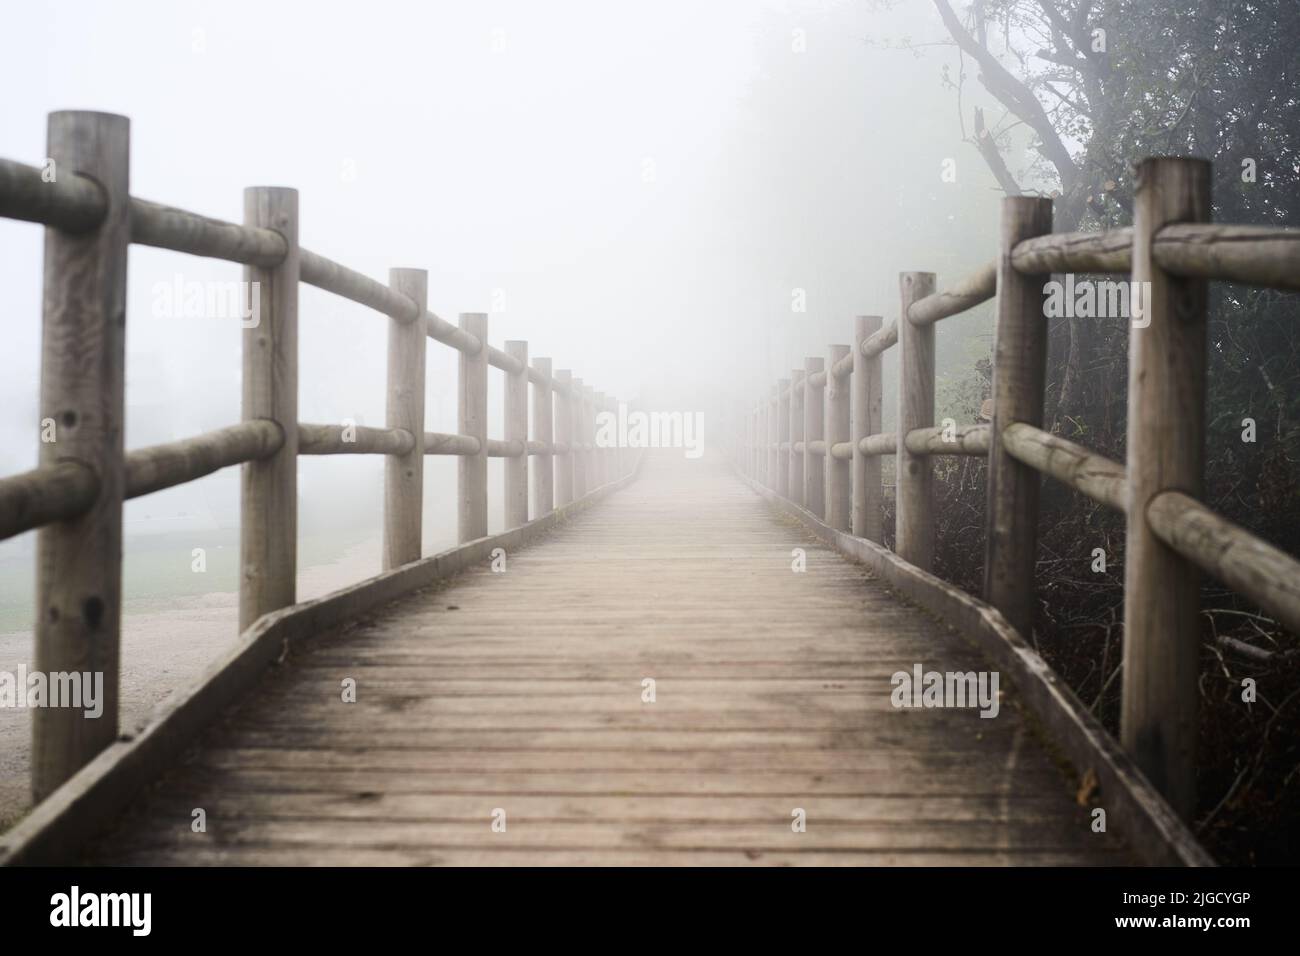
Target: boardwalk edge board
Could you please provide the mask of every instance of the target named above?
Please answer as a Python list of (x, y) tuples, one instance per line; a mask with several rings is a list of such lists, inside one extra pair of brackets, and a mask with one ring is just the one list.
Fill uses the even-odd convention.
[(1107, 808), (1109, 817), (1141, 861), (1149, 865), (1213, 867), (1217, 864), (1125, 752), (1047, 664), (996, 609), (899, 557), (879, 544), (830, 527), (812, 513), (737, 471), (737, 477), (776, 509), (800, 522), (823, 542), (864, 565), (903, 596), (946, 621), (969, 638), (1001, 669), (1077, 771), (1093, 770), (1101, 787), (1097, 802)]
[(552, 528), (637, 479), (641, 461), (630, 474), (595, 489), (579, 499), (516, 528), (476, 540), (405, 565), (311, 601), (302, 602), (262, 616), (186, 690), (163, 704), (138, 734), (125, 733), (0, 837), (0, 866), (74, 864), (83, 846), (107, 828), (140, 790), (166, 770), (173, 759), (198, 738), (222, 712), (261, 679), (289, 643), (305, 639), (358, 618), (394, 600), (488, 561), (495, 547), (513, 551), (533, 543)]

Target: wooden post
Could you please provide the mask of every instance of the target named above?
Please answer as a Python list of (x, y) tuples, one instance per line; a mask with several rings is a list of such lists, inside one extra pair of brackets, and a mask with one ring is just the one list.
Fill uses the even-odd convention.
[(506, 458), (504, 466), (505, 524), (508, 529), (518, 527), (528, 522), (528, 454), (527, 450), (528, 432), (528, 347), (525, 341), (510, 340), (505, 343), (505, 353), (520, 362), (521, 368), (518, 374), (507, 374), (504, 409), (504, 437), (507, 442), (518, 444), (522, 454)]
[[(426, 332), (423, 321), (404, 321), (391, 317), (388, 321), (388, 346), (386, 426), (391, 429), (402, 428), (412, 435), (415, 444), (406, 455), (386, 455), (383, 544), (383, 570), (389, 570), (420, 559), (422, 550), (422, 500), (423, 486)], [(389, 287), (415, 301), (419, 316), (423, 316), (427, 306), (427, 271), (418, 269), (391, 269)]]
[(790, 378), (778, 379), (777, 392), (778, 396), (777, 409), (777, 437), (778, 447), (776, 485), (776, 491), (784, 498), (790, 498), (790, 465), (791, 451), (789, 447), (790, 437)]
[(987, 508), (988, 526), (985, 552), (984, 599), (997, 609), (1026, 640), (1031, 640), (1036, 594), (1034, 586), (1041, 477), (1037, 471), (1011, 457), (1001, 445), (1002, 431), (1015, 422), (1042, 427), (1048, 331), (1044, 291), (1049, 275), (1022, 276), (1011, 265), (1010, 252), (1022, 240), (1052, 232), (1052, 201), (1044, 198), (1009, 197), (1002, 200), (992, 381), (993, 413), (988, 462)]
[(808, 356), (805, 360), (804, 379), (804, 439), (805, 443), (804, 466), (804, 500), (806, 509), (820, 519), (825, 516), (825, 456), (813, 454), (811, 447), (813, 442), (822, 440), (824, 436), (824, 412), (823, 389), (812, 384), (811, 378), (815, 373), (823, 371), (824, 359)]
[(1130, 329), (1127, 458), (1129, 504), (1125, 560), (1125, 603), (1121, 741), (1153, 784), (1185, 819), (1195, 811), (1195, 766), (1200, 638), (1198, 574), (1194, 566), (1154, 536), (1147, 522), (1147, 503), (1161, 491), (1176, 490), (1195, 498), (1203, 491), (1207, 345), (1207, 281), (1174, 277), (1157, 266), (1152, 255), (1153, 235), (1167, 223), (1206, 222), (1210, 217), (1210, 163), (1198, 159), (1150, 158), (1138, 165), (1134, 215), (1131, 302), (1139, 303)]
[(933, 513), (933, 470), (930, 455), (912, 455), (906, 448), (905, 437), (911, 430), (933, 426), (935, 387), (934, 324), (916, 326), (907, 319), (908, 309), (913, 302), (932, 293), (935, 287), (935, 274), (922, 272), (900, 273), (901, 312), (898, 322), (900, 358), (897, 442), (896, 455), (896, 552), (905, 560), (927, 572), (932, 568), (935, 528)]
[(596, 463), (597, 487), (604, 485), (610, 480), (609, 468), (611, 445), (600, 442), (596, 440), (604, 430), (600, 426), (604, 415), (608, 410), (606, 397), (604, 391), (595, 391), (594, 396), (593, 407), (594, 411), (593, 426), (593, 443), (596, 449), (594, 453)]
[(532, 360), (533, 367), (537, 370), (544, 383), (534, 386), (532, 394), (532, 411), (534, 438), (546, 446), (542, 454), (536, 457), (533, 508), (534, 517), (541, 517), (552, 512), (555, 505), (554, 479), (555, 475), (555, 457), (553, 453), (554, 433), (554, 394), (551, 381), (552, 367), (551, 359), (539, 357)]
[(825, 430), (827, 482), (826, 523), (837, 530), (851, 531), (851, 459), (836, 459), (831, 452), (833, 445), (850, 441), (850, 399), (851, 377), (836, 379), (831, 371), (837, 362), (849, 355), (849, 345), (830, 345), (827, 363), (828, 377), (825, 407)]
[(768, 487), (775, 491), (779, 483), (780, 466), (779, 433), (779, 385), (774, 385), (771, 390), (770, 396), (767, 402), (768, 427), (767, 431), (768, 449), (767, 461), (769, 474)]
[(586, 445), (588, 439), (585, 391), (581, 377), (572, 377), (572, 383), (574, 432), (573, 437), (574, 489), (575, 499), (581, 499), (589, 491)]
[(572, 389), (573, 379), (571, 370), (563, 369), (555, 372), (555, 379), (558, 384), (555, 429), (556, 443), (567, 445), (567, 452), (556, 457), (556, 505), (561, 506), (570, 504), (574, 499), (576, 451), (574, 447), (576, 432), (574, 424), (576, 403)]
[(106, 216), (94, 230), (71, 235), (49, 226), (45, 231), (40, 419), (54, 422), (54, 441), (38, 445), (41, 466), (77, 461), (97, 475), (99, 492), (90, 510), (77, 518), (42, 527), (37, 533), (37, 585), (34, 668), (43, 673), (72, 672), (102, 675), (102, 713), (89, 719), (81, 707), (41, 707), (33, 708), (31, 789), (35, 802), (44, 798), (118, 737), (122, 530), (126, 271), (129, 236), (129, 119), (112, 114), (68, 111), (48, 115), (47, 153), (62, 178), (84, 173), (100, 187), (106, 203)]
[(459, 351), (458, 433), (476, 438), (480, 446), (477, 454), (458, 456), (458, 537), (461, 544), (488, 535), (487, 477), (488, 331), (488, 315), (484, 313), (460, 313), (459, 327), (477, 338), (482, 346), (474, 356)]
[(880, 543), (883, 537), (881, 460), (879, 456), (867, 456), (859, 445), (863, 437), (880, 433), (882, 426), (882, 401), (881, 358), (878, 354), (869, 358), (862, 353), (862, 343), (882, 327), (882, 318), (878, 316), (856, 316), (854, 334), (850, 440), (853, 446), (852, 473), (852, 534)]
[(599, 487), (599, 477), (596, 470), (594, 390), (591, 386), (583, 384), (583, 423), (582, 432), (584, 447), (583, 459), (584, 467), (584, 493), (590, 493)]
[(242, 419), (248, 421), (263, 419), (277, 422), (285, 439), (276, 455), (242, 465), (241, 530), (240, 631), (247, 629), (263, 615), (296, 602), (298, 395), (298, 192), (292, 188), (256, 187), (244, 190), (245, 225), (276, 230), (284, 237), (289, 253), (275, 268), (244, 267), (245, 282), (258, 291), (260, 308), (257, 324), (243, 329)]
[(791, 374), (789, 400), (789, 420), (788, 425), (790, 445), (788, 487), (790, 499), (802, 507), (805, 501), (804, 494), (804, 452), (796, 450), (795, 446), (804, 440), (804, 369), (794, 369)]

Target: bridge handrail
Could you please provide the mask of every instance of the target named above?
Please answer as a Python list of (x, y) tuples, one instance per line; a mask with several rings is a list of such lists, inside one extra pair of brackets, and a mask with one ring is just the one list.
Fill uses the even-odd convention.
[[(1209, 223), (1209, 166), (1200, 160), (1156, 158), (1141, 163), (1134, 226), (1093, 233), (1051, 233), (1052, 200), (1013, 196), (1003, 202), (1000, 255), (939, 293), (932, 273), (901, 273), (901, 320), (886, 324), (877, 316), (856, 317), (853, 349), (832, 345), (829, 359), (809, 358), (743, 418), (741, 471), (839, 531), (882, 543), (880, 456), (896, 455), (896, 554), (925, 571), (931, 571), (934, 543), (932, 455), (989, 455), (989, 485), (984, 597), (1020, 634), (1029, 635), (1033, 616), (1039, 473), (1048, 475), (1127, 516), (1123, 744), (1177, 811), (1187, 816), (1193, 804), (1197, 644), (1185, 639), (1198, 628), (1197, 570), (1207, 572), (1252, 601), (1286, 627), (1300, 634), (1300, 561), (1217, 515), (1196, 497), (1202, 487), (1206, 350), (1206, 281), (1221, 280), (1286, 290), (1300, 290), (1300, 228)], [(1125, 273), (1153, 288), (1146, 315), (1130, 329), (1130, 430), (1126, 466), (1042, 429), (1046, 362), (1045, 282), (1053, 272)], [(934, 324), (997, 297), (991, 424), (934, 427)], [(881, 354), (896, 345), (901, 348), (897, 432), (880, 430)]]
[[(80, 670), (87, 659), (104, 662), (106, 697), (102, 717), (86, 725), (83, 711), (42, 709), (33, 719), (33, 795), (39, 802), (118, 736), (122, 502), (238, 465), (246, 467), (241, 489), (240, 630), (296, 601), (296, 460), (299, 455), (374, 454), (385, 456), (383, 570), (421, 560), (424, 455), (458, 457), (459, 540), (476, 541), (488, 535), (486, 459), (505, 458), (506, 526), (523, 527), (533, 517), (545, 516), (630, 473), (634, 458), (623, 449), (599, 447), (595, 439), (597, 414), (617, 409), (617, 403), (542, 357), (529, 361), (527, 342), (507, 342), (504, 351), (489, 345), (486, 313), (462, 313), (456, 326), (426, 308), (427, 272), (394, 268), (387, 285), (298, 245), (297, 191), (262, 187), (245, 190), (245, 223), (231, 223), (129, 196), (129, 122), (124, 116), (70, 110), (50, 114), (45, 168), (0, 158), (0, 216), (46, 225), (42, 363), (41, 425), (51, 424), (54, 440), (43, 438), (38, 468), (0, 479), (0, 539), (38, 528), (37, 658), (47, 671)], [(260, 288), (259, 322), (243, 331), (243, 422), (205, 434), (127, 452), (122, 447), (124, 407), (126, 248), (134, 243), (243, 264), (246, 280)], [(303, 423), (297, 420), (297, 293), (303, 282), (389, 316), (386, 428)], [(426, 337), (459, 351), (459, 434), (424, 430)], [(506, 373), (505, 439), (487, 438), (487, 367)], [(530, 488), (528, 457), (540, 459)]]

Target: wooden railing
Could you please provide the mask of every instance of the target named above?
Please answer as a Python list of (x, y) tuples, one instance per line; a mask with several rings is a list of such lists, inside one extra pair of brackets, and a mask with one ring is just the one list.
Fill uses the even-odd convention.
[[(44, 672), (103, 671), (105, 707), (97, 720), (74, 708), (39, 708), (34, 712), (32, 790), (39, 802), (118, 736), (118, 705), (123, 501), (191, 481), (231, 465), (242, 465), (239, 630), (296, 601), (298, 455), (384, 454), (383, 570), (420, 560), (424, 455), (458, 456), (459, 541), (470, 542), (488, 535), (487, 458), (505, 458), (505, 524), (513, 529), (530, 521), (528, 458), (537, 458), (530, 514), (539, 518), (630, 472), (634, 458), (623, 449), (596, 446), (596, 414), (617, 409), (616, 403), (544, 358), (529, 359), (527, 342), (508, 341), (504, 351), (488, 345), (488, 315), (463, 312), (454, 326), (428, 309), (426, 271), (393, 268), (386, 285), (299, 246), (297, 190), (256, 186), (245, 191), (245, 223), (227, 223), (129, 196), (129, 120), (123, 116), (79, 111), (50, 114), (47, 151), (56, 175), (48, 182), (40, 168), (0, 159), (0, 216), (46, 225), (40, 417), (53, 425), (53, 441), (42, 441), (37, 469), (0, 480), (0, 539), (37, 528), (36, 669)], [(131, 242), (244, 264), (248, 289), (258, 289), (258, 323), (243, 330), (242, 423), (196, 437), (125, 453), (124, 406), (127, 247)], [(386, 427), (372, 429), (298, 422), (298, 295), (300, 282), (323, 289), (389, 316)], [(426, 337), (459, 351), (458, 434), (426, 432), (424, 426)], [(506, 373), (504, 440), (488, 439), (488, 366)], [(529, 437), (528, 384), (532, 385), (533, 436)]]
[[(1215, 514), (1201, 502), (1207, 353), (1206, 285), (1212, 279), (1300, 290), (1300, 229), (1210, 224), (1210, 164), (1194, 159), (1152, 158), (1139, 165), (1134, 227), (1095, 234), (1052, 234), (1052, 203), (1046, 199), (1018, 197), (1004, 199), (998, 258), (940, 293), (932, 273), (910, 272), (900, 275), (900, 319), (883, 327), (880, 317), (857, 317), (853, 347), (831, 345), (827, 360), (811, 356), (746, 415), (740, 461), (743, 472), (837, 530), (883, 543), (880, 455), (896, 455), (895, 552), (916, 567), (931, 571), (935, 541), (933, 455), (988, 455), (988, 479), (984, 598), (1023, 636), (1032, 627), (1040, 474), (1046, 474), (1127, 516), (1121, 742), (1155, 786), (1184, 818), (1193, 812), (1199, 641), (1199, 571), (1211, 574), (1248, 598), (1292, 631), (1300, 632), (1300, 562)], [(1128, 272), (1135, 283), (1150, 283), (1150, 296), (1130, 329), (1127, 464), (1120, 465), (1043, 429), (1047, 346), (1046, 285), (1052, 272)], [(935, 323), (997, 296), (992, 388), (992, 422), (945, 430), (935, 427)], [(896, 344), (900, 349), (896, 433), (881, 433), (881, 354)]]

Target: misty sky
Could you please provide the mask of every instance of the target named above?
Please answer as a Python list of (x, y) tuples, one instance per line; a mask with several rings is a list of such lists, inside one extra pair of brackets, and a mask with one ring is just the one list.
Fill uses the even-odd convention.
[[(951, 278), (994, 253), (997, 194), (972, 147), (961, 142), (954, 97), (939, 82), (951, 49), (934, 47), (922, 56), (881, 48), (881, 41), (942, 39), (930, 2), (906, 0), (882, 11), (867, 3), (654, 2), (339, 3), (97, 2), (10, 5), (0, 49), (0, 155), (36, 165), (44, 158), (46, 113), (65, 107), (126, 113), (132, 120), (132, 193), (236, 222), (247, 184), (293, 185), (300, 190), (302, 245), (384, 280), (391, 265), (428, 268), (431, 309), (453, 322), (460, 311), (491, 311), (490, 340), (517, 338), (600, 389), (623, 398), (648, 394), (689, 405), (697, 387), (745, 397), (832, 341), (848, 341), (854, 313), (897, 314), (897, 271), (929, 268)], [(239, 421), (239, 328), (233, 321), (154, 315), (156, 283), (240, 278), (240, 267), (133, 246), (129, 266), (127, 447), (177, 438)], [(383, 424), (385, 318), (306, 286), (301, 293), (300, 415), (304, 421)], [(41, 228), (0, 219), (0, 283), (4, 290), (5, 337), (0, 357), (0, 474), (32, 467), (36, 461)], [(428, 428), (455, 431), (454, 352), (430, 344)], [(380, 463), (334, 460), (305, 464), (304, 481), (323, 468), (338, 480)], [(940, 182), (941, 162), (956, 157), (958, 183)], [(795, 288), (806, 290), (807, 313), (790, 311)]]

